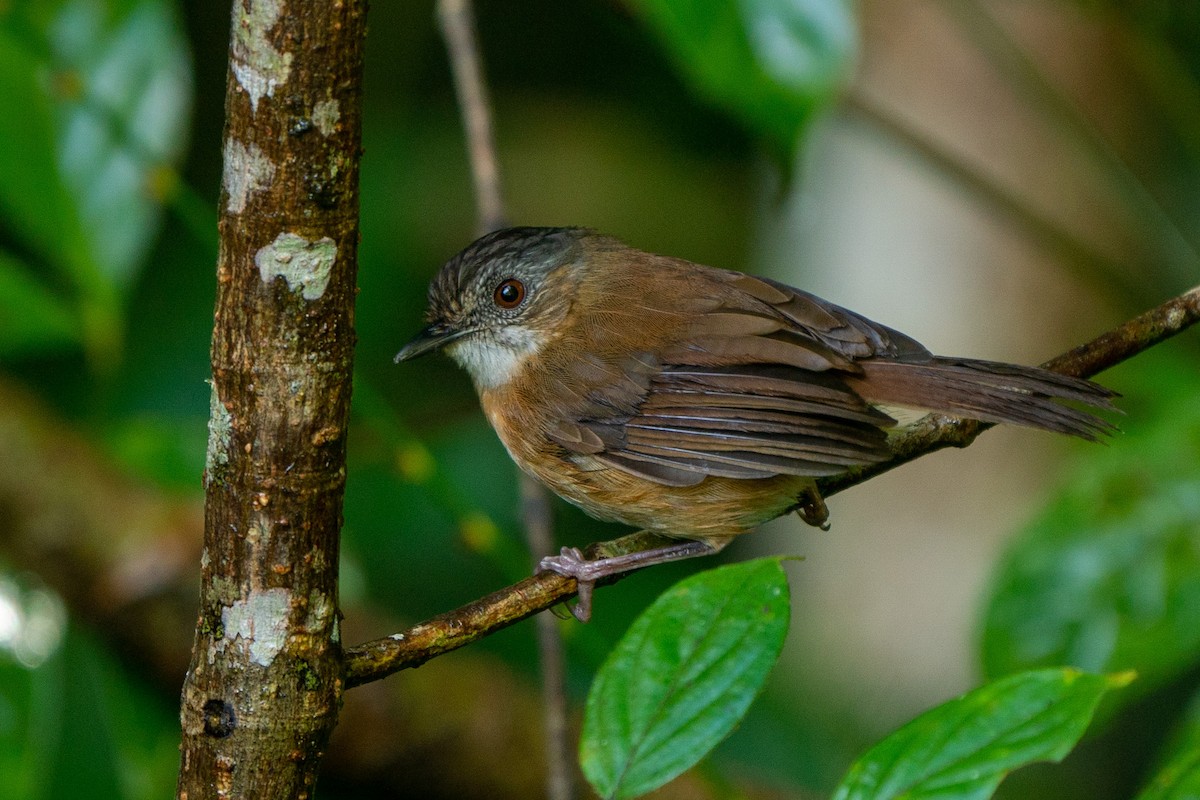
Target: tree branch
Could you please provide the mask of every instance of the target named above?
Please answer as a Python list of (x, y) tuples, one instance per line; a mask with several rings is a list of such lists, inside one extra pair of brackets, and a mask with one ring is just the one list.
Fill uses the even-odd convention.
[[(419, 666), (435, 657), (459, 648), (567, 600), (575, 595), (575, 579), (544, 571), (452, 611), (436, 616), (405, 631), (352, 648), (346, 652), (345, 672), (347, 689), (376, 680), (400, 670)], [(589, 558), (609, 557), (660, 547), (669, 540), (642, 531), (612, 541), (592, 544), (584, 551)]]
[(361, 135), (361, 81), (366, 1), (235, 0), (227, 82), (223, 188), (220, 199), (218, 285), (212, 345), (212, 393), (199, 618), (181, 701), (182, 747), (177, 793), (180, 798), (252, 797), (267, 800), (309, 797), (341, 703), (343, 662), (338, 631), (338, 562), (353, 354), (358, 231), (358, 169)]
[[(130, 476), (69, 423), (54, 414), (43, 399), (0, 377), (0, 514), (0, 552), (8, 567), (33, 575), (64, 598), (73, 620), (84, 620), (135, 674), (149, 679), (160, 699), (177, 703), (191, 650), (199, 584), (204, 509), (193, 497), (159, 489)], [(343, 796), (393, 796), (417, 786), (440, 786), (444, 797), (531, 799), (547, 786), (540, 762), (546, 744), (538, 724), (544, 705), (537, 691), (495, 657), (475, 647), (446, 664), (411, 676), (404, 682), (378, 683), (346, 697), (320, 773), (321, 784)], [(343, 605), (342, 639), (361, 642), (367, 633), (398, 629), (398, 622), (364, 598), (350, 608)], [(445, 715), (444, 698), (453, 694), (464, 708), (484, 708), (507, 725), (479, 725), (473, 715)], [(695, 800), (715, 795), (711, 788), (694, 784), (674, 795)], [(379, 737), (380, 729), (403, 730), (403, 736)]]
[[(408, 630), (349, 649), (346, 653), (345, 674), (348, 687), (379, 679), (400, 670), (421, 665), (432, 658), (458, 648), (573, 597), (576, 589), (575, 580), (552, 573), (540, 573), (467, 605), (428, 620)], [(1042, 365), (1051, 370), (1076, 377), (1089, 377), (1126, 360), (1200, 322), (1200, 287), (1195, 288)], [(819, 481), (821, 492), (827, 497), (919, 457), (946, 447), (965, 447), (989, 426), (975, 421), (930, 414), (891, 441), (893, 455), (885, 462)], [(640, 532), (613, 541), (590, 545), (586, 551), (589, 559), (651, 549), (664, 543), (663, 538)]]

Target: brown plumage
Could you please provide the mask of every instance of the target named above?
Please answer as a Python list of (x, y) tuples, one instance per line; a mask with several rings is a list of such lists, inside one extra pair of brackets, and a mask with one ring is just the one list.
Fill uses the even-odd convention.
[(887, 432), (896, 422), (877, 406), (901, 406), (1022, 425), (1094, 439), (1111, 427), (1105, 420), (1061, 401), (1108, 409), (1112, 393), (1096, 384), (1031, 367), (933, 355), (912, 338), (800, 290), (772, 281), (637, 251), (610, 237), (582, 229), (514, 228), (486, 235), (447, 263), (430, 288), (429, 327), (397, 356), (398, 361), (442, 346), (472, 374), (489, 420), (519, 466), (592, 515), (691, 541), (662, 554), (586, 563), (570, 549), (542, 565), (579, 578), (581, 588), (604, 575), (639, 565), (718, 550), (732, 538), (792, 509), (806, 508), (809, 522), (825, 521), (814, 479), (887, 459)]

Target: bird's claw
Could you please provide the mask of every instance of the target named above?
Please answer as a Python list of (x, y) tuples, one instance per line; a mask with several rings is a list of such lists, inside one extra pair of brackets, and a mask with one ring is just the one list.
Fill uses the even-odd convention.
[(570, 608), (572, 614), (580, 623), (589, 621), (591, 614), (591, 602), (596, 579), (596, 562), (589, 561), (577, 547), (563, 547), (558, 556), (548, 556), (541, 559), (538, 568), (539, 572), (549, 571), (577, 580), (577, 603)]
[(814, 486), (805, 490), (800, 497), (796, 512), (805, 523), (825, 531), (830, 529), (828, 508), (822, 496)]

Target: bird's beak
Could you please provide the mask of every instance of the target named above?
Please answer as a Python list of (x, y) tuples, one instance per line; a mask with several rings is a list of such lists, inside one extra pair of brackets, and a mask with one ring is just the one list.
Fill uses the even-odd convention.
[(397, 353), (394, 359), (395, 364), (409, 360), (439, 349), (468, 333), (468, 330), (450, 328), (443, 322), (436, 322), (429, 325), (421, 331)]

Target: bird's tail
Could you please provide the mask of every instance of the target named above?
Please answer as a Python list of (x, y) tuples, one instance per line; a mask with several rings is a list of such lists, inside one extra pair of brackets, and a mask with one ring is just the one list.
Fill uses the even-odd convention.
[(872, 403), (907, 407), (998, 423), (1009, 423), (1068, 434), (1092, 440), (1115, 430), (1115, 426), (1088, 410), (1066, 405), (1062, 401), (1074, 402), (1094, 410), (1113, 410), (1112, 399), (1117, 393), (1090, 381), (1066, 376), (1038, 368), (978, 360), (936, 357), (926, 361), (867, 359), (857, 363), (862, 369), (861, 375), (847, 380), (859, 394)]

